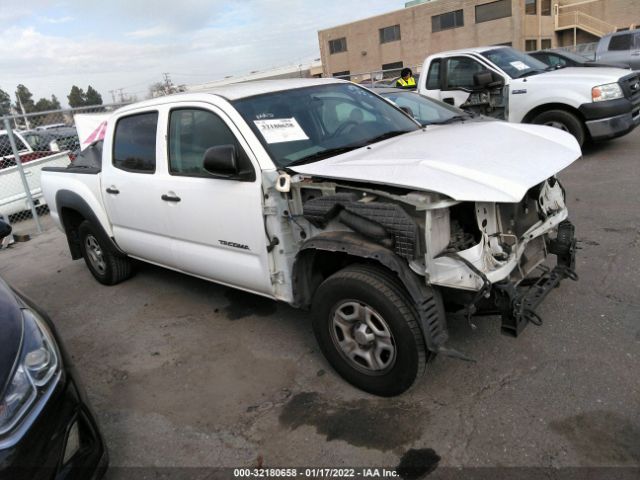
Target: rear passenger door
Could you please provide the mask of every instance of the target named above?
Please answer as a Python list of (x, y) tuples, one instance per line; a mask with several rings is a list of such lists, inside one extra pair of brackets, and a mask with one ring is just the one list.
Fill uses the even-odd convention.
[(105, 140), (105, 148), (112, 144), (112, 150), (109, 155), (110, 161), (104, 163), (102, 173), (102, 195), (116, 242), (129, 255), (154, 263), (171, 267), (175, 265), (172, 257), (171, 240), (168, 234), (168, 225), (162, 203), (158, 175), (160, 169), (158, 163), (158, 127), (159, 111), (153, 110), (120, 116), (116, 121), (114, 129)]

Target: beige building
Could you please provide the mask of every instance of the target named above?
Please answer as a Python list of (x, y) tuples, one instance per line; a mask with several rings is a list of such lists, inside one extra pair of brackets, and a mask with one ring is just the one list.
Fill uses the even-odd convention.
[(423, 0), (408, 2), (406, 8), (323, 30), (318, 32), (322, 63), (325, 76), (352, 74), (406, 66), (415, 67), (421, 65), (427, 55), (446, 50), (486, 45), (509, 45), (526, 51), (594, 42), (607, 33), (640, 25), (640, 0)]

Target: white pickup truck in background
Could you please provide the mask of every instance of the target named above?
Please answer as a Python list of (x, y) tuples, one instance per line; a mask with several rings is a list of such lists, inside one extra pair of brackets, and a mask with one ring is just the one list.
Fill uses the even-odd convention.
[[(27, 195), (14, 157), (6, 130), (0, 130), (0, 215), (7, 217), (29, 210)], [(27, 142), (20, 133), (14, 131), (13, 133), (31, 195), (36, 206), (44, 205), (40, 183), (41, 169), (46, 166), (59, 167), (66, 167), (71, 162), (68, 152), (34, 152)]]
[[(466, 311), (468, 315), (490, 311), (502, 315), (502, 332), (516, 337), (529, 322), (540, 324), (535, 308), (565, 278), (576, 279), (574, 226), (569, 222), (564, 190), (555, 175), (582, 155), (576, 140), (564, 132), (543, 126), (521, 125), (464, 116), (422, 127), (400, 109), (361, 86), (339, 80), (301, 79), (254, 82), (226, 86), (201, 93), (172, 95), (124, 107), (109, 118), (102, 148), (100, 142), (85, 150), (70, 168), (45, 168), (41, 181), (55, 223), (66, 233), (72, 259), (82, 258), (97, 281), (111, 286), (132, 275), (131, 257), (311, 310), (315, 335), (325, 356), (340, 375), (359, 388), (378, 395), (397, 395), (410, 387), (436, 353), (465, 358), (463, 354), (448, 347), (445, 308)], [(542, 266), (551, 253), (556, 257), (556, 265)]]
[(596, 141), (609, 139), (627, 134), (640, 124), (640, 73), (616, 68), (585, 68), (572, 67), (553, 69), (536, 59), (510, 47), (493, 46), (442, 52), (427, 57), (424, 63), (418, 86), (420, 93), (459, 107), (512, 122), (542, 124), (562, 129), (573, 134), (581, 145), (588, 140)]

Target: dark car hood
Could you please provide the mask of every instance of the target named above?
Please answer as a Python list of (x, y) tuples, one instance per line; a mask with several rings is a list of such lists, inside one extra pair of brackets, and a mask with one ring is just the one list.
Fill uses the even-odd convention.
[(0, 397), (1, 397), (9, 380), (15, 365), (15, 363), (21, 344), (23, 331), (21, 306), (14, 294), (5, 282), (0, 277)]

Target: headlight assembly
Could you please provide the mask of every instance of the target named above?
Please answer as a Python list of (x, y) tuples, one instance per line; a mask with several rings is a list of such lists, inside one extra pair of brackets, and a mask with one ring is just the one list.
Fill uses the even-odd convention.
[(26, 420), (35, 418), (47, 400), (60, 377), (60, 355), (52, 335), (44, 321), (34, 311), (27, 309), (23, 309), (23, 335), (21, 348), (13, 375), (0, 401), (0, 448), (7, 447), (15, 444), (24, 433)]
[(618, 83), (612, 83), (598, 86), (592, 88), (592, 101), (595, 102), (610, 100), (621, 98), (624, 96), (621, 88)]

